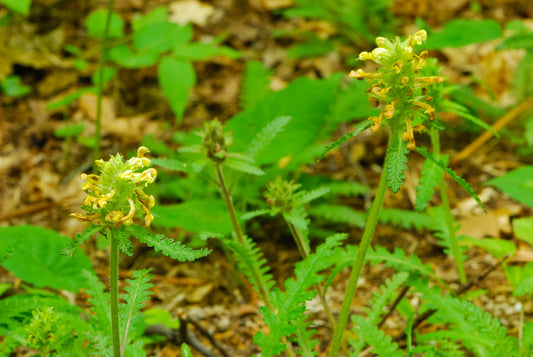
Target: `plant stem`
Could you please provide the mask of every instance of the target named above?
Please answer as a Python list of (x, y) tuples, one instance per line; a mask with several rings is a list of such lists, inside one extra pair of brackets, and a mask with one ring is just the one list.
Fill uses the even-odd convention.
[[(232, 197), (228, 189), (222, 169), (221, 165), (217, 163), (214, 163), (217, 179), (218, 186), (226, 206), (236, 236), (240, 244), (246, 247), (246, 244), (242, 230), (238, 221), (233, 203)], [(260, 274), (254, 266), (252, 273), (267, 308), (272, 311), (276, 311), (272, 303), (267, 289), (260, 278)], [(287, 355), (291, 357), (295, 356), (294, 352), (290, 344), (284, 337), (283, 340), (287, 347)]]
[[(445, 221), (448, 232), (448, 236), (451, 249), (454, 260), (455, 260), (461, 284), (465, 284), (467, 281), (466, 275), (463, 268), (462, 259), (458, 244), (457, 238), (455, 234), (454, 220), (449, 203), (444, 176), (442, 175), (439, 180), (439, 186), (442, 206), (444, 211)], [(436, 159), (439, 159), (440, 155), (440, 142), (438, 130), (432, 127), (431, 132), (431, 140), (433, 148), (433, 153)]]
[(102, 103), (104, 80), (104, 72), (107, 54), (107, 48), (108, 36), (112, 14), (114, 6), (114, 0), (109, 0), (108, 5), (108, 11), (101, 46), (101, 54), (99, 63), (99, 67), (97, 89), (97, 107), (96, 112), (95, 135), (95, 141), (93, 149), (93, 171), (97, 171), (94, 162), (100, 158), (101, 125), (102, 107)]
[(363, 234), (352, 269), (346, 290), (344, 299), (333, 337), (329, 354), (329, 357), (337, 357), (338, 355), (343, 336), (343, 333), (347, 323), (350, 311), (350, 307), (355, 294), (359, 277), (365, 261), (366, 254), (371, 242), (375, 228), (377, 224), (383, 204), (388, 185), (387, 184), (386, 166), (382, 172), (376, 195), (371, 206)]
[(118, 241), (113, 237), (112, 228), (107, 228), (108, 234), (108, 238), (111, 242), (110, 263), (110, 287), (111, 309), (111, 325), (112, 331), (113, 353), (113, 357), (121, 357), (120, 340), (118, 309), (118, 292), (119, 252)]

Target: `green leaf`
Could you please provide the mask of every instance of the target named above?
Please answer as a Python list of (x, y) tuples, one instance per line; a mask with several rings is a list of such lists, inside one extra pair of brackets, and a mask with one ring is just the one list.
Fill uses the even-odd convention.
[(190, 348), (186, 343), (182, 343), (181, 346), (181, 355), (184, 357), (193, 357), (193, 354)]
[[(106, 23), (107, 21), (108, 11), (103, 9), (99, 9), (92, 12), (87, 18), (85, 22), (89, 36), (94, 38), (103, 39)], [(108, 38), (116, 38), (124, 36), (124, 22), (122, 18), (117, 13), (113, 12), (111, 15), (111, 19), (108, 34)]]
[(156, 205), (152, 210), (153, 215), (155, 216), (154, 225), (161, 226), (168, 228), (183, 227), (186, 231), (199, 233), (203, 231), (210, 231), (225, 234), (229, 234), (234, 231), (223, 201), (216, 199), (192, 199), (178, 204), (164, 206)]
[[(117, 69), (113, 67), (104, 67), (103, 82), (104, 85), (116, 76)], [(91, 80), (94, 86), (98, 86), (99, 84), (100, 72), (99, 68), (91, 75)]]
[(133, 42), (136, 50), (142, 53), (153, 53), (158, 55), (168, 51), (178, 44), (188, 42), (191, 38), (191, 29), (187, 26), (181, 26), (175, 23), (165, 22), (155, 22), (157, 23), (147, 24), (133, 33)]
[(387, 177), (388, 186), (393, 193), (397, 193), (402, 185), (405, 178), (404, 172), (407, 168), (406, 164), (408, 160), (407, 155), (409, 152), (403, 139), (402, 133), (393, 133), (391, 137), (385, 160), (385, 173)]
[(136, 225), (131, 225), (126, 228), (129, 233), (155, 250), (166, 256), (168, 256), (181, 262), (188, 261), (193, 261), (199, 258), (207, 256), (212, 251), (208, 249), (193, 249), (175, 240), (168, 238), (161, 234), (154, 234), (147, 229)]
[(256, 175), (260, 176), (266, 174), (256, 166), (250, 163), (249, 161), (242, 157), (231, 155), (233, 156), (228, 156), (224, 162), (224, 167), (228, 167), (234, 170), (249, 174)]
[(167, 158), (154, 158), (152, 159), (151, 160), (151, 164), (154, 165), (159, 166), (165, 169), (174, 171), (183, 172), (188, 170), (188, 168), (187, 164), (180, 160)]
[(439, 110), (441, 111), (448, 112), (456, 114), (465, 119), (473, 123), (474, 124), (479, 126), (490, 132), (497, 137), (500, 137), (499, 133), (494, 130), (494, 129), (479, 118), (472, 115), (466, 107), (461, 104), (447, 100), (440, 100)]
[(139, 328), (141, 323), (141, 317), (139, 313), (149, 300), (152, 293), (150, 290), (154, 285), (149, 282), (153, 276), (149, 273), (150, 269), (143, 269), (141, 270), (136, 270), (132, 272), (132, 279), (126, 279), (127, 284), (124, 288), (125, 294), (121, 294), (120, 298), (126, 303), (120, 306), (120, 323), (121, 327), (120, 329), (123, 334), (122, 340), (131, 341)]
[(484, 249), (491, 254), (498, 258), (503, 258), (507, 253), (511, 256), (514, 254), (517, 248), (512, 242), (506, 240), (500, 239), (488, 238), (478, 239), (468, 236), (463, 236), (460, 242), (461, 245), (470, 245), (477, 246)]
[(528, 182), (533, 181), (533, 166), (526, 166), (514, 170), (505, 174), (505, 175), (492, 179), (485, 183), (487, 185), (493, 185), (517, 201), (527, 205), (531, 208), (533, 208), (533, 190)]
[(520, 296), (530, 294), (533, 292), (533, 277), (529, 277), (520, 281), (516, 287), (513, 292), (513, 296)]
[(175, 329), (179, 328), (180, 324), (179, 319), (173, 318), (169, 311), (159, 307), (154, 307), (143, 311), (144, 319), (146, 324), (152, 325), (161, 324), (169, 328)]
[(139, 68), (148, 67), (154, 65), (157, 61), (159, 56), (155, 53), (148, 52), (140, 53), (134, 53), (128, 45), (124, 44), (112, 48), (109, 53), (110, 59), (117, 63), (121, 66), (125, 68)]
[(320, 204), (309, 208), (309, 214), (316, 217), (320, 217), (330, 222), (335, 223), (340, 223), (347, 224), (351, 226), (359, 228), (363, 228), (366, 224), (366, 214), (362, 212), (357, 211), (350, 207), (342, 205), (332, 204)]
[(264, 215), (269, 213), (272, 211), (269, 209), (261, 209), (259, 210), (251, 211), (244, 214), (239, 218), (243, 221), (249, 220), (258, 216)]
[(405, 229), (413, 229), (417, 230), (428, 229), (432, 229), (434, 225), (434, 221), (431, 217), (424, 213), (418, 212), (412, 210), (396, 209), (389, 209), (383, 208), (381, 212), (379, 219), (381, 223), (393, 225)]
[(293, 205), (296, 206), (303, 205), (312, 201), (329, 193), (331, 188), (327, 187), (321, 187), (311, 191), (303, 191), (299, 192), (294, 195)]
[(11, 10), (15, 12), (17, 12), (24, 15), (29, 15), (29, 11), (32, 3), (32, 0), (1, 0), (0, 3), (2, 3)]
[(75, 292), (85, 286), (81, 274), (81, 269), (92, 269), (91, 261), (80, 251), (72, 258), (64, 256), (60, 253), (72, 240), (55, 232), (41, 227), (27, 225), (27, 226), (0, 227), (0, 235), (4, 243), (11, 244), (11, 254), (0, 264), (5, 268), (13, 272), (15, 276), (38, 287), (48, 287), (68, 290)]
[(529, 217), (525, 218), (521, 218), (515, 219), (512, 222), (514, 232), (517, 237), (527, 242), (531, 245), (533, 245), (533, 217)]
[(355, 126), (353, 131), (346, 134), (345, 135), (334, 142), (328, 145), (327, 146), (324, 151), (320, 156), (318, 160), (321, 160), (327, 153), (346, 141), (351, 138), (360, 134), (367, 129), (372, 125), (372, 122), (368, 120), (365, 120), (360, 122)]
[(158, 6), (152, 10), (148, 13), (142, 16), (137, 16), (132, 19), (131, 24), (134, 31), (137, 31), (149, 25), (165, 22), (167, 22), (168, 14), (168, 8), (164, 6)]
[(16, 98), (21, 97), (31, 92), (31, 87), (27, 85), (21, 85), (20, 77), (16, 75), (10, 75), (3, 79), (0, 84), (0, 87), (7, 96)]
[(493, 20), (482, 20), (456, 19), (446, 23), (441, 31), (434, 31), (428, 38), (426, 44), (420, 47), (428, 49), (441, 49), (447, 47), (461, 47), (469, 44), (476, 43), (487, 42), (502, 37), (502, 32), (497, 21)]
[[(443, 176), (443, 172), (441, 168), (431, 160), (426, 159), (424, 162), (420, 176), (421, 176), (418, 185), (416, 189), (417, 194), (416, 197), (415, 208), (420, 211), (422, 211), (426, 208), (428, 203), (431, 199), (439, 182)], [(448, 162), (448, 157), (440, 156), (447, 165)]]
[(323, 40), (317, 37), (314, 39), (312, 39), (303, 43), (294, 45), (290, 47), (287, 51), (287, 57), (295, 59), (302, 58), (306, 58), (323, 56), (333, 51), (334, 49), (334, 45), (333, 41)]
[(75, 137), (81, 134), (85, 129), (85, 125), (81, 123), (77, 123), (73, 124), (69, 124), (63, 125), (54, 130), (54, 135), (59, 138), (74, 137)]
[(274, 119), (265, 126), (256, 136), (250, 143), (245, 151), (245, 155), (249, 157), (254, 159), (267, 148), (270, 143), (274, 140), (278, 133), (282, 132), (291, 119), (292, 117), (282, 116)]
[(220, 46), (214, 43), (208, 43), (195, 42), (191, 43), (183, 43), (173, 47), (173, 54), (175, 57), (190, 61), (194, 61), (205, 60), (218, 55), (227, 57), (232, 58), (237, 58), (241, 55), (240, 52), (235, 50), (228, 47)]
[(271, 72), (265, 69), (262, 63), (258, 61), (247, 61), (245, 71), (241, 85), (241, 90), (239, 96), (241, 107), (245, 109), (248, 108), (266, 98), (271, 92), (269, 85)]
[(96, 94), (97, 90), (95, 86), (82, 88), (71, 93), (55, 101), (51, 102), (46, 105), (46, 110), (55, 110), (66, 106), (76, 100), (84, 94), (89, 93)]
[(196, 82), (196, 76), (194, 68), (190, 62), (175, 58), (175, 57), (166, 56), (160, 61), (158, 68), (158, 79), (164, 94), (168, 101), (175, 115), (178, 122), (182, 120), (188, 101), (190, 91), (194, 86)]
[(486, 214), (486, 210), (476, 193), (469, 183), (466, 182), (461, 176), (457, 175), (454, 171), (447, 167), (446, 163), (444, 161), (438, 160), (430, 153), (428, 152), (426, 148), (416, 148), (415, 150), (427, 159), (431, 160), (447, 173), (462, 187), (472, 196), (483, 210)]

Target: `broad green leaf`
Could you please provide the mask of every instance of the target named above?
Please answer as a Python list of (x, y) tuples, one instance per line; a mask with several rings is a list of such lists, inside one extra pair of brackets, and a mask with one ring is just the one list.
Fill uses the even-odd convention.
[(177, 329), (180, 325), (179, 319), (173, 318), (169, 311), (159, 307), (155, 307), (147, 309), (143, 312), (144, 318), (146, 323), (150, 325), (161, 324), (167, 327)]
[(441, 100), (440, 103), (440, 108), (439, 106), (440, 111), (448, 112), (456, 114), (465, 119), (476, 125), (481, 127), (490, 132), (497, 137), (500, 137), (499, 133), (494, 130), (494, 129), (479, 118), (472, 115), (466, 107), (458, 103), (447, 100)]
[(306, 78), (299, 78), (290, 83), (286, 88), (270, 95), (236, 115), (227, 125), (227, 130), (234, 133), (234, 145), (232, 151), (237, 152), (243, 152), (248, 147), (250, 139), (256, 137), (263, 128), (276, 117), (285, 116), (292, 117), (291, 121), (287, 124), (284, 131), (279, 133), (264, 152), (255, 160), (258, 165), (277, 162), (280, 158), (290, 156), (293, 164), (297, 163), (311, 144), (320, 136), (324, 137), (329, 133), (322, 130), (330, 107), (334, 101), (336, 88), (343, 76), (335, 75), (323, 80), (313, 80)]
[(146, 26), (158, 23), (166, 22), (168, 17), (168, 8), (164, 6), (158, 6), (145, 15), (139, 16), (134, 16), (131, 23), (134, 32), (140, 30)]
[(29, 11), (32, 3), (32, 0), (1, 0), (0, 3), (2, 3), (12, 11), (20, 13), (24, 15), (29, 15)]
[(520, 296), (530, 294), (533, 292), (533, 277), (529, 277), (520, 281), (516, 287), (513, 292), (513, 296)]
[(533, 181), (533, 166), (526, 166), (514, 170), (505, 174), (505, 175), (492, 179), (485, 183), (487, 185), (493, 185), (512, 198), (533, 208), (533, 190), (528, 182)]
[(2, 90), (7, 96), (16, 98), (21, 97), (31, 92), (31, 87), (27, 85), (22, 85), (19, 76), (15, 75), (10, 75), (12, 76), (8, 76), (1, 81), (0, 86)]
[(46, 110), (55, 110), (66, 106), (73, 102), (86, 93), (91, 93), (96, 94), (97, 90), (95, 86), (82, 88), (71, 93), (55, 101), (51, 102), (46, 105)]
[(248, 161), (241, 158), (240, 157), (228, 156), (224, 162), (224, 166), (232, 169), (238, 171), (249, 174), (256, 175), (262, 175), (266, 174), (259, 168)]
[[(94, 38), (103, 39), (104, 35), (105, 26), (107, 21), (108, 11), (103, 9), (99, 9), (92, 12), (87, 18), (85, 23), (87, 27), (88, 35), (89, 36)], [(116, 38), (124, 36), (124, 20), (117, 13), (113, 12), (111, 15), (111, 19), (108, 34), (108, 38)]]
[(251, 158), (255, 159), (258, 155), (264, 151), (280, 132), (284, 130), (285, 126), (289, 123), (291, 118), (286, 116), (282, 116), (274, 119), (265, 126), (250, 143), (245, 151), (245, 155)]
[(517, 237), (527, 242), (533, 246), (533, 217), (528, 217), (526, 218), (522, 218), (514, 219), (512, 223), (514, 232)]
[(525, 266), (509, 265), (504, 267), (505, 274), (511, 286), (515, 287), (523, 280), (532, 276), (533, 276), (533, 262), (529, 262), (524, 265)]
[[(103, 79), (103, 83), (104, 85), (108, 83), (109, 81), (115, 77), (117, 70), (116, 68), (110, 67), (106, 67), (104, 68)], [(99, 84), (100, 76), (100, 72), (99, 68), (92, 74), (91, 79), (94, 86), (98, 86)]]
[(81, 123), (77, 123), (73, 124), (69, 124), (58, 127), (54, 132), (54, 135), (59, 138), (72, 137), (74, 137), (81, 134), (85, 129), (85, 125)]
[(317, 57), (326, 55), (334, 50), (334, 43), (331, 41), (319, 39), (317, 36), (317, 38), (307, 41), (303, 43), (294, 45), (289, 48), (287, 52), (287, 57), (296, 59), (298, 58), (302, 58)]
[(245, 71), (241, 85), (241, 90), (239, 95), (241, 107), (245, 109), (257, 103), (267, 97), (272, 92), (269, 88), (269, 84), (271, 72), (264, 68), (263, 64), (258, 61), (247, 61)]
[(160, 23), (158, 22), (144, 26), (133, 34), (133, 42), (136, 50), (142, 53), (146, 52), (153, 53), (158, 55), (168, 51), (178, 44), (189, 41), (191, 37), (191, 32), (190, 27), (183, 27), (175, 23), (165, 22)]
[(197, 200), (188, 200), (182, 203), (164, 206), (156, 206), (151, 210), (155, 217), (153, 224), (168, 228), (181, 227), (190, 232), (195, 232), (199, 233), (205, 231), (215, 232), (225, 234), (230, 234), (233, 230), (226, 208), (223, 201), (215, 199), (199, 199)]
[(23, 226), (1, 227), (0, 234), (3, 242), (11, 243), (11, 251), (1, 265), (12, 272), (17, 277), (38, 287), (48, 287), (68, 290), (75, 292), (84, 286), (84, 280), (81, 274), (82, 269), (93, 269), (90, 261), (79, 248), (77, 254), (72, 257), (66, 257), (60, 253), (72, 240), (53, 231), (40, 227), (27, 225)]
[(467, 236), (463, 236), (460, 242), (460, 245), (470, 245), (477, 246), (484, 249), (491, 254), (498, 258), (503, 258), (506, 254), (513, 255), (516, 250), (516, 246), (511, 242), (506, 240), (489, 238), (478, 239), (471, 237)]
[(448, 21), (442, 30), (432, 32), (428, 38), (426, 44), (420, 47), (428, 49), (441, 49), (447, 47), (461, 47), (469, 44), (487, 42), (502, 37), (502, 32), (500, 26), (496, 20), (481, 20), (459, 19)]
[(241, 53), (228, 47), (220, 46), (214, 43), (209, 43), (193, 42), (191, 43), (181, 43), (173, 47), (173, 54), (175, 57), (191, 61), (205, 60), (215, 56), (220, 55), (231, 58), (238, 58)]
[(124, 44), (115, 47), (111, 49), (109, 53), (110, 59), (117, 63), (125, 68), (139, 68), (146, 67), (154, 65), (157, 61), (158, 57), (157, 53), (144, 52), (142, 53), (134, 53), (128, 46)]
[(178, 122), (183, 118), (184, 112), (187, 105), (190, 91), (194, 86), (196, 82), (196, 76), (194, 68), (190, 62), (168, 56), (162, 59), (158, 67), (158, 79), (164, 94), (168, 101), (175, 115)]
[(154, 165), (159, 166), (165, 169), (175, 171), (181, 172), (186, 171), (188, 170), (187, 165), (187, 164), (180, 160), (175, 159), (163, 158), (154, 158), (151, 160), (151, 164)]

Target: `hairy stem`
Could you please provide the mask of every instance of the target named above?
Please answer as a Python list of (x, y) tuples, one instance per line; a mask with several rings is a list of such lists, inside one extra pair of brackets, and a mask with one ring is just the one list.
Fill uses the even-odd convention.
[(95, 141), (93, 151), (93, 171), (97, 171), (94, 162), (100, 158), (101, 125), (102, 107), (102, 103), (104, 80), (104, 72), (107, 54), (107, 48), (108, 36), (112, 14), (114, 6), (114, 0), (109, 0), (108, 5), (108, 11), (101, 46), (101, 54), (99, 63), (97, 91), (97, 107), (96, 112), (95, 135)]
[[(457, 239), (455, 232), (454, 221), (449, 202), (444, 176), (442, 175), (439, 181), (439, 186), (442, 206), (444, 211), (445, 221), (448, 232), (448, 237), (453, 257), (456, 263), (457, 269), (460, 279), (461, 284), (465, 284), (467, 281), (462, 262), (461, 254), (459, 248)], [(432, 127), (431, 132), (431, 139), (434, 155), (436, 159), (439, 159), (440, 153), (440, 142), (438, 130)]]
[(387, 177), (385, 167), (382, 172), (376, 195), (371, 206), (363, 234), (352, 269), (340, 313), (334, 333), (329, 354), (329, 357), (337, 357), (339, 352), (343, 337), (343, 333), (347, 323), (350, 312), (350, 307), (355, 294), (359, 277), (365, 261), (366, 254), (370, 245), (381, 211), (387, 189)]
[(119, 254), (118, 241), (113, 237), (112, 228), (107, 228), (108, 238), (111, 242), (110, 263), (110, 287), (111, 309), (111, 325), (112, 331), (113, 353), (113, 357), (121, 357), (119, 323), (118, 312), (118, 292)]

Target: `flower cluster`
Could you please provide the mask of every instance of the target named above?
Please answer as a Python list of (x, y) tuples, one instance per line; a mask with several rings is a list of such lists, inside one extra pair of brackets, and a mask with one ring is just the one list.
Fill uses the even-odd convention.
[(206, 150), (206, 156), (210, 159), (218, 163), (222, 162), (226, 159), (228, 152), (227, 146), (232, 144), (232, 137), (229, 135), (224, 133), (223, 128), (223, 124), (216, 119), (210, 121), (205, 123), (203, 132), (201, 135), (203, 138), (202, 144)]
[(278, 176), (275, 180), (267, 184), (267, 191), (265, 192), (265, 196), (267, 204), (272, 208), (275, 213), (289, 212), (293, 209), (294, 203), (294, 194), (301, 186), (301, 184), (297, 184), (291, 181), (286, 181)]
[(150, 165), (150, 160), (144, 156), (149, 150), (143, 146), (137, 150), (137, 156), (125, 161), (121, 155), (111, 156), (108, 161), (100, 160), (95, 161), (100, 174), (82, 174), (81, 178), (85, 181), (81, 187), (87, 194), (82, 207), (88, 214), (84, 215), (72, 212), (71, 216), (83, 221), (89, 221), (95, 224), (111, 224), (117, 228), (123, 225), (131, 225), (137, 212), (143, 212), (145, 226), (149, 227), (153, 217), (150, 211), (154, 204), (154, 197), (145, 193), (144, 188), (149, 184), (154, 182), (158, 172), (153, 168), (143, 169)]
[[(421, 45), (427, 38), (426, 30), (421, 30), (402, 41), (397, 36), (394, 41), (381, 37), (376, 38), (377, 47), (371, 52), (362, 52), (359, 56), (359, 60), (371, 60), (381, 66), (375, 72), (367, 73), (360, 69), (351, 72), (350, 76), (361, 80), (366, 79), (372, 84), (368, 92), (369, 102), (377, 107), (381, 103), (386, 104), (379, 115), (368, 119), (372, 121), (371, 130), (376, 132), (384, 122), (383, 119), (387, 119), (386, 124), (394, 129), (402, 129), (404, 141), (408, 141), (407, 148), (413, 150), (415, 146), (412, 121), (415, 114), (421, 109), (430, 121), (434, 120), (436, 110), (428, 103), (433, 99), (425, 94), (425, 87), (437, 83), (441, 83), (444, 79), (438, 76), (422, 76), (419, 72), (427, 63), (428, 51), (422, 51), (419, 55), (413, 49), (415, 45)], [(397, 120), (390, 121), (393, 117)]]

